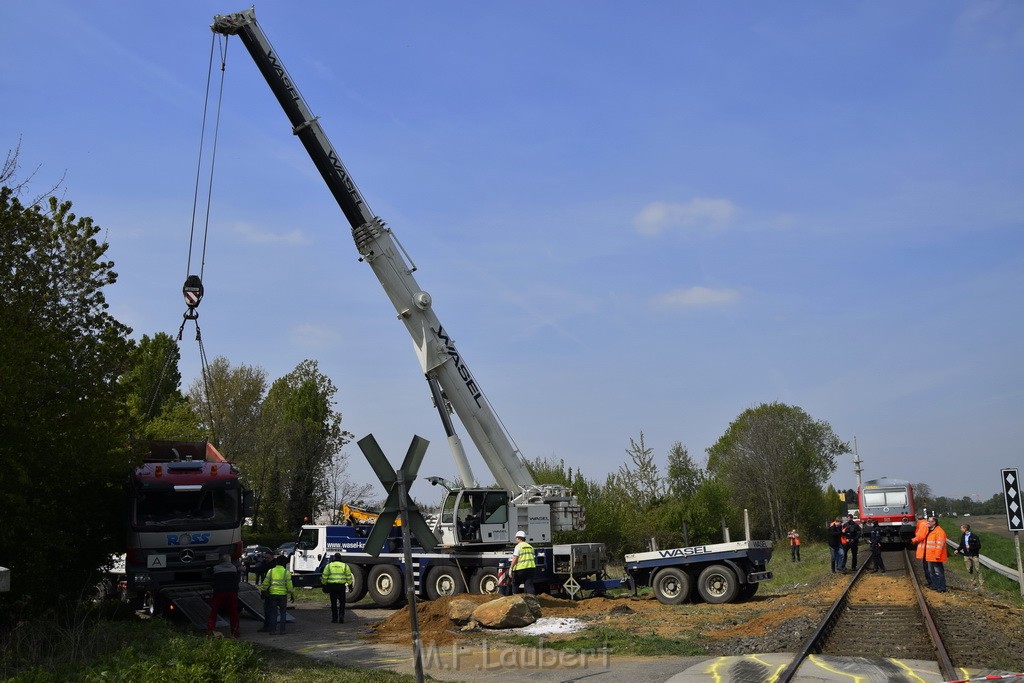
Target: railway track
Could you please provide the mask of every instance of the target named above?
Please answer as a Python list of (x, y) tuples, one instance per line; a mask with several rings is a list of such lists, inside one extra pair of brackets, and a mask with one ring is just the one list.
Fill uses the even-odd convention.
[(956, 680), (955, 670), (929, 608), (914, 568), (916, 564), (906, 550), (886, 552), (883, 556), (888, 572), (874, 573), (867, 569), (868, 562), (863, 563), (842, 594), (833, 604), (793, 660), (783, 671), (777, 680), (783, 683), (793, 680), (802, 664), (812, 655), (818, 654), (879, 659), (911, 659), (936, 661), (943, 680)]

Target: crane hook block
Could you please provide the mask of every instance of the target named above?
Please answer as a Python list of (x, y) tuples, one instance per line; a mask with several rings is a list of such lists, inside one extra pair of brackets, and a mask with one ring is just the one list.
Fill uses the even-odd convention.
[(191, 309), (195, 309), (201, 301), (204, 293), (204, 288), (199, 276), (195, 275), (189, 275), (186, 279), (182, 290), (187, 306)]

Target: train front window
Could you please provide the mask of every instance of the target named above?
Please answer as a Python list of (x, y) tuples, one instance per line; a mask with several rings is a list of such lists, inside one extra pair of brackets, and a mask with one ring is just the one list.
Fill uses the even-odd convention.
[(872, 491), (865, 491), (863, 496), (865, 508), (897, 508), (902, 509), (908, 507), (908, 500), (906, 490), (883, 491), (879, 489)]

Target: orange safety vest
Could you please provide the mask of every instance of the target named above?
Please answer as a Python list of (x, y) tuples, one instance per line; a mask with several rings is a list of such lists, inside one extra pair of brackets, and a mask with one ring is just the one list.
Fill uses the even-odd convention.
[(926, 544), (924, 559), (929, 562), (945, 562), (947, 559), (947, 537), (945, 532), (940, 526), (936, 525), (936, 527), (928, 534)]
[(800, 538), (799, 534), (790, 534), (789, 537), (791, 546), (800, 546)]
[(923, 519), (917, 521), (915, 532), (912, 542), (917, 546), (916, 553), (916, 559), (924, 559), (925, 555), (925, 544), (928, 534), (928, 530), (927, 521)]

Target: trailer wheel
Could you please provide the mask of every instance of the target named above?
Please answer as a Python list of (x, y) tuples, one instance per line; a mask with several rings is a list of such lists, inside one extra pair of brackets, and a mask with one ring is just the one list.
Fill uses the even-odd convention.
[(429, 571), (426, 586), (427, 597), (431, 600), (435, 600), (441, 597), (454, 595), (466, 592), (466, 582), (461, 572), (457, 567), (441, 566), (436, 566)]
[(389, 607), (399, 602), (403, 593), (402, 587), (403, 583), (401, 572), (398, 567), (386, 564), (377, 564), (369, 572), (368, 590), (373, 600), (378, 606)]
[(656, 597), (662, 604), (673, 605), (681, 604), (687, 600), (691, 591), (691, 581), (689, 575), (683, 570), (669, 566), (658, 571), (654, 578), (652, 585)]
[(749, 600), (756, 594), (760, 583), (747, 583), (739, 586), (738, 595), (740, 600)]
[(475, 594), (483, 594), (492, 595), (501, 593), (501, 587), (498, 582), (498, 574), (496, 569), (492, 567), (481, 567), (474, 572), (471, 578), (471, 592)]
[(367, 592), (366, 569), (360, 565), (348, 565), (354, 581), (347, 588), (346, 599), (346, 603), (351, 604), (357, 603), (364, 598)]
[(725, 565), (716, 564), (707, 567), (699, 575), (697, 586), (700, 595), (708, 604), (720, 604), (735, 601), (739, 588), (738, 581), (733, 571)]

